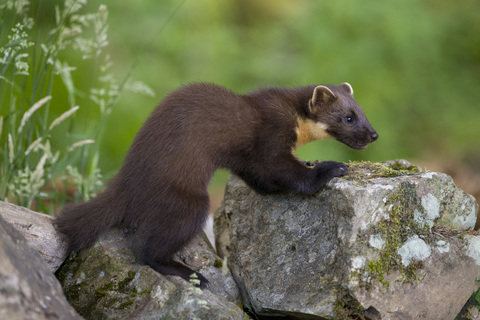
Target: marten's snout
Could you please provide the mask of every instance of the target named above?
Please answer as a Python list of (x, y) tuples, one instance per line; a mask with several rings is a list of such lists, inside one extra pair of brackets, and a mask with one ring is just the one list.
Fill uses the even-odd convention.
[(377, 140), (378, 139), (378, 135), (375, 131), (373, 134), (372, 132), (370, 139), (371, 137), (371, 142), (373, 142)]

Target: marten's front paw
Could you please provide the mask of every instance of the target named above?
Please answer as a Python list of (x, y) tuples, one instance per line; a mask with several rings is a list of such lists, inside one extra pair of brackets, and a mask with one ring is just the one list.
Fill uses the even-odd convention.
[(347, 175), (348, 167), (345, 163), (343, 163), (332, 161), (324, 161), (317, 165), (315, 169), (319, 170), (321, 174), (327, 175), (333, 178), (334, 177), (339, 177)]
[(345, 175), (347, 174), (348, 170), (348, 165), (347, 165), (344, 163), (339, 163), (339, 164), (338, 168), (336, 168), (334, 173), (336, 177), (346, 176)]

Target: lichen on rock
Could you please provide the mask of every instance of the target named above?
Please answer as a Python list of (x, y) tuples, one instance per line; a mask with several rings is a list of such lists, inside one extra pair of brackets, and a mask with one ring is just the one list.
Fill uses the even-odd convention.
[[(467, 243), (465, 231), (474, 226), (478, 206), (472, 197), (456, 187), (450, 177), (442, 173), (425, 172), (403, 160), (384, 163), (349, 163), (349, 173), (345, 177), (333, 179), (323, 190), (313, 196), (305, 196), (288, 194), (265, 196), (259, 196), (233, 175), (228, 182), (223, 207), (216, 213), (217, 247), (223, 255), (228, 256), (229, 265), (242, 293), (246, 306), (259, 315), (282, 315), (296, 318), (321, 317), (326, 319), (341, 318), (345, 310), (353, 317), (368, 319), (367, 313), (378, 313), (386, 318), (400, 319), (402, 315), (414, 319), (420, 313), (439, 318), (453, 318), (468, 297), (478, 286), (475, 282), (475, 274), (480, 273), (475, 258), (480, 248), (471, 240), (470, 258), (465, 262)], [(459, 309), (454, 311), (442, 306), (447, 299), (451, 305), (457, 305)], [(458, 281), (461, 285), (451, 284), (446, 290), (442, 282)], [(445, 236), (443, 230), (458, 230)], [(424, 296), (436, 296), (425, 303)], [(406, 290), (410, 292), (409, 296), (402, 294)]]
[(406, 242), (399, 248), (398, 247), (397, 253), (400, 255), (402, 264), (407, 267), (413, 262), (417, 261), (418, 262), (424, 261), (429, 258), (432, 253), (432, 249), (424, 240), (420, 239), (418, 235), (413, 236), (408, 238)]
[(480, 237), (475, 237), (469, 236), (468, 238), (467, 236), (468, 245), (466, 255), (473, 259), (474, 259), (477, 264), (480, 265)]

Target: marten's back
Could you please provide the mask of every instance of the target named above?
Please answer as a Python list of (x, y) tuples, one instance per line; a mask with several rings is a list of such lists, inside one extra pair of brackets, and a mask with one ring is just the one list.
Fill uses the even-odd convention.
[(244, 97), (216, 85), (199, 83), (186, 86), (177, 90), (165, 98), (162, 102), (152, 113), (138, 133), (128, 153), (123, 167), (118, 176), (128, 182), (133, 190), (145, 189), (134, 186), (138, 183), (143, 185), (151, 183), (161, 188), (161, 184), (169, 183), (184, 184), (178, 188), (193, 189), (200, 189), (207, 184), (216, 167), (223, 165), (218, 159), (231, 150), (237, 150), (249, 145), (254, 138), (259, 122), (258, 110), (246, 101)]

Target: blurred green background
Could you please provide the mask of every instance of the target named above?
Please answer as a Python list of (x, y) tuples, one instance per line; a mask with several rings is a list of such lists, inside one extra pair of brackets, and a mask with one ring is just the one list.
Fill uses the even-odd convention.
[[(325, 159), (338, 161), (361, 160), (381, 161), (399, 158), (426, 163), (452, 162), (478, 172), (480, 159), (480, 2), (472, 0), (459, 1), (425, 0), (382, 1), (374, 0), (297, 1), (287, 0), (200, 0), (147, 0), (131, 1), (103, 0), (99, 2), (90, 1), (84, 10), (96, 11), (101, 2), (109, 8), (109, 46), (105, 49), (111, 56), (114, 72), (120, 79), (129, 74), (135, 79), (143, 82), (155, 91), (155, 97), (124, 92), (114, 108), (101, 141), (100, 166), (106, 177), (117, 171), (135, 134), (154, 107), (170, 92), (182, 84), (198, 81), (215, 82), (241, 94), (265, 86), (298, 86), (308, 84), (337, 84), (347, 81), (353, 86), (357, 102), (361, 105), (380, 138), (365, 151), (356, 151), (334, 141), (315, 142), (298, 150), (298, 155), (305, 160)], [(32, 9), (47, 28), (53, 19), (55, 5), (62, 5), (63, 1), (43, 1), (32, 2)], [(79, 97), (80, 109), (75, 119), (75, 130), (80, 131), (98, 114), (97, 107), (86, 101), (83, 105)], [(77, 82), (89, 78), (89, 68), (81, 68), (83, 59), (71, 51), (71, 58), (79, 68), (72, 74)], [(221, 190), (226, 174), (216, 175), (212, 188)], [(66, 94), (62, 84), (58, 82), (55, 93), (59, 95)], [(58, 115), (65, 110), (58, 106)]]

